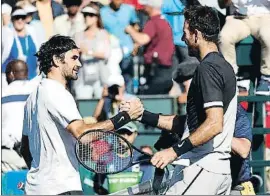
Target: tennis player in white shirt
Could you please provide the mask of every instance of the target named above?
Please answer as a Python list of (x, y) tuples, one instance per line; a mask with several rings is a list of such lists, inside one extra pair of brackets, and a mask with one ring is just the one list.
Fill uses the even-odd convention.
[[(143, 104), (138, 104), (128, 112), (121, 112), (114, 117), (106, 121), (89, 125), (85, 124), (78, 110), (74, 99), (67, 88), (67, 83), (71, 80), (76, 80), (78, 72), (81, 67), (79, 59), (80, 55), (80, 51), (73, 40), (69, 37), (56, 35), (43, 44), (36, 55), (38, 59), (40, 71), (47, 75), (42, 80), (36, 91), (31, 94), (27, 101), (25, 108), (24, 124), (22, 140), (22, 147), (21, 151), (30, 169), (27, 175), (25, 190), (26, 194), (45, 195), (54, 195), (58, 194), (69, 195), (77, 195), (82, 194), (82, 190), (79, 172), (79, 164), (76, 158), (74, 147), (76, 139), (86, 131), (96, 129), (113, 130), (119, 128), (133, 119), (135, 119), (141, 115), (143, 111)], [(139, 102), (138, 98), (133, 102)]]

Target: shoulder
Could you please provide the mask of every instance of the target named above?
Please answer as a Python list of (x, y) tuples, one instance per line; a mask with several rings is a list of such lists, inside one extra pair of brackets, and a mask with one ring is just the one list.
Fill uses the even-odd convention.
[(123, 3), (122, 5), (121, 5), (123, 9), (131, 11), (135, 11), (135, 8), (131, 5)]
[(216, 67), (223, 69), (230, 69), (231, 67), (231, 66), (225, 59), (222, 55), (221, 53), (213, 52), (209, 54), (203, 59), (202, 63), (211, 64), (215, 66)]
[(215, 53), (211, 53), (213, 54), (208, 54), (202, 62), (201, 62), (199, 67), (198, 68), (199, 71), (202, 72), (206, 71), (219, 74), (220, 75), (225, 75), (228, 73), (233, 74), (233, 70), (231, 65), (227, 62), (221, 54)]
[(79, 11), (76, 15), (76, 20), (84, 22), (84, 17), (82, 13), (80, 12)]
[(3, 97), (8, 96), (12, 90), (11, 89), (11, 84), (7, 85), (4, 89), (3, 87), (2, 94), (2, 100), (3, 98)]
[(144, 26), (144, 29), (148, 27), (154, 28), (153, 27), (155, 24), (154, 20), (150, 19), (147, 21), (146, 22)]
[(84, 39), (84, 31), (80, 32), (75, 33), (74, 38), (75, 42), (77, 42), (76, 44), (80, 44), (78, 42), (79, 42)]
[(55, 8), (63, 10), (61, 9), (63, 9), (62, 5), (54, 1), (52, 1), (52, 6)]
[(104, 37), (109, 38), (109, 34), (105, 29), (101, 29), (99, 33), (102, 37)]
[(51, 80), (44, 78), (41, 82), (41, 88), (46, 95), (47, 93), (47, 96), (52, 98), (67, 97), (73, 96), (69, 93), (70, 92), (66, 90), (63, 85), (56, 81)]
[(54, 19), (54, 23), (58, 24), (59, 23), (63, 22), (63, 20), (67, 20), (68, 19), (68, 15), (67, 14), (63, 14), (63, 15), (58, 16)]
[(108, 10), (110, 9), (109, 6), (103, 6), (100, 10), (101, 15), (102, 14), (107, 13)]
[(197, 69), (197, 73), (200, 74), (204, 74), (206, 73), (211, 74), (215, 74), (216, 72), (217, 67), (216, 67), (214, 63), (207, 61), (202, 61), (198, 67)]

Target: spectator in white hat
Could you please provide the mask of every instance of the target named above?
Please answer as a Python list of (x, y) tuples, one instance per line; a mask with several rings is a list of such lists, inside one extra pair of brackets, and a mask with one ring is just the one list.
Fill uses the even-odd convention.
[(35, 31), (26, 24), (26, 18), (27, 14), (22, 8), (16, 7), (13, 11), (11, 15), (12, 22), (14, 27), (10, 29), (2, 32), (3, 39), (2, 40), (2, 73), (6, 71), (6, 66), (11, 60), (15, 59), (19, 59), (25, 61), (28, 65), (28, 79), (34, 78), (37, 74), (37, 64), (36, 57), (33, 55), (39, 50), (39, 44), (37, 40), (37, 35)]
[(82, 12), (84, 16), (86, 27), (87, 28), (83, 31), (75, 34), (74, 40), (81, 50), (81, 63), (84, 65), (79, 73), (79, 79), (74, 82), (74, 86), (75, 94), (77, 99), (83, 99), (100, 98), (102, 94), (102, 87), (106, 81), (104, 81), (103, 74), (107, 74), (100, 68), (106, 66), (107, 60), (109, 59), (111, 50), (109, 34), (107, 32), (104, 28), (100, 17), (99, 6), (95, 2), (91, 2), (89, 5), (82, 9)]
[(86, 27), (83, 15), (80, 11), (79, 13), (79, 5), (80, 7), (82, 1), (80, 0), (73, 1), (69, 0), (63, 0), (63, 4), (65, 5), (67, 9), (67, 13), (62, 15), (55, 18), (54, 23), (54, 34), (58, 34), (72, 37), (73, 38), (76, 33), (84, 31)]

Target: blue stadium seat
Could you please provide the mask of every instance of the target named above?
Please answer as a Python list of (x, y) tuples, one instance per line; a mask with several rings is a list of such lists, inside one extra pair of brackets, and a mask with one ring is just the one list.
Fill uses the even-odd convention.
[(2, 174), (2, 195), (24, 195), (24, 191), (19, 189), (18, 189), (17, 185), (21, 182), (25, 183), (26, 179), (26, 175), (28, 170), (22, 170), (18, 171), (12, 171)]

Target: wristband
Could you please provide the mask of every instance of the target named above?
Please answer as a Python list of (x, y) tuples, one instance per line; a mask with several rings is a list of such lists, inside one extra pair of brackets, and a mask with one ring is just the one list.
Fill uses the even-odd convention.
[(131, 119), (127, 112), (121, 112), (119, 113), (115, 116), (109, 119), (112, 121), (112, 122), (114, 126), (115, 131), (116, 130), (123, 126), (131, 121)]
[(149, 125), (153, 127), (157, 127), (159, 118), (159, 114), (155, 114), (150, 112), (146, 110), (144, 110), (141, 121), (141, 123)]
[(172, 146), (173, 150), (174, 150), (178, 157), (186, 153), (194, 148), (194, 147), (189, 139), (189, 138), (185, 139), (184, 141), (177, 143)]

